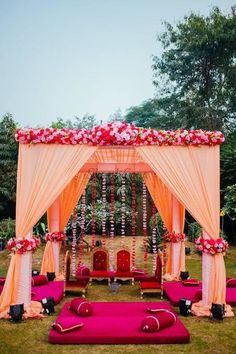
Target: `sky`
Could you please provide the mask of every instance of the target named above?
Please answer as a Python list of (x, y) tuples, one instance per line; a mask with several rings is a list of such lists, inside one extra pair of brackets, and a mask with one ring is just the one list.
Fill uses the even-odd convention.
[(153, 75), (152, 68), (152, 55), (160, 55), (162, 49), (155, 38), (164, 30), (164, 21), (175, 24), (191, 12), (207, 15), (213, 6), (218, 6), (227, 14), (234, 2), (226, 0), (165, 0), (51, 0), (0, 0), (0, 117), (7, 112), (11, 113), (20, 126), (48, 126), (59, 117), (73, 120), (74, 115), (82, 117), (86, 113), (95, 115), (98, 122), (106, 122), (111, 114), (120, 109), (124, 115), (129, 107), (140, 104), (155, 95), (155, 88), (152, 83)]

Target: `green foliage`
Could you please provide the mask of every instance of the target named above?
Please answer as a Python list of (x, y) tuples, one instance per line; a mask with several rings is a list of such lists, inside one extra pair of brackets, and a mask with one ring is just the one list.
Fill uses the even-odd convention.
[(226, 191), (224, 199), (225, 203), (223, 209), (226, 214), (233, 220), (236, 220), (236, 184), (229, 186), (226, 189)]
[(14, 137), (16, 128), (16, 123), (15, 123), (11, 114), (7, 113), (2, 118), (0, 121), (0, 211), (3, 215), (7, 213), (7, 215), (14, 216), (15, 203), (16, 193), (16, 183), (17, 163), (18, 147)]
[(236, 184), (236, 172), (235, 174), (236, 168), (236, 130), (226, 136), (226, 140), (224, 144), (222, 144), (221, 149), (220, 159), (221, 167), (221, 188), (223, 192), (225, 191), (226, 187), (231, 185)]
[(10, 238), (15, 236), (15, 220), (13, 220), (10, 218), (6, 219), (4, 219), (0, 221), (0, 239), (2, 239), (9, 240)]
[(64, 128), (73, 129), (89, 129), (95, 126), (96, 124), (96, 119), (94, 115), (86, 114), (85, 115), (81, 117), (77, 116), (75, 116), (74, 120), (63, 120), (63, 118), (57, 118), (57, 120), (51, 123), (51, 127), (54, 128), (60, 129)]
[(188, 227), (187, 229), (186, 236), (187, 236), (189, 241), (191, 242), (195, 242), (193, 241), (200, 235), (202, 231), (202, 227), (196, 222), (190, 222), (192, 223), (188, 223)]
[[(170, 24), (166, 22), (166, 28), (164, 33), (158, 37), (163, 49), (162, 55), (159, 57), (155, 56), (153, 67), (155, 78), (154, 84), (156, 85), (158, 91), (158, 95), (166, 100), (163, 108), (164, 116), (170, 114), (173, 120), (178, 119), (181, 123), (179, 127), (191, 128), (189, 127), (208, 129), (212, 130), (232, 127), (235, 127), (236, 117), (236, 66), (235, 62), (236, 52), (236, 17), (234, 11), (225, 17), (218, 8), (214, 8), (208, 17), (192, 14), (186, 17), (174, 27)], [(170, 104), (172, 107), (170, 111)]]

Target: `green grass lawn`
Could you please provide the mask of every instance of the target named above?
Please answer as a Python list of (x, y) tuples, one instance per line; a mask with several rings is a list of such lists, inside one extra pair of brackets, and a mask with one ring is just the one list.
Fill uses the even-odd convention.
[[(18, 324), (13, 324), (6, 320), (0, 321), (0, 354), (14, 353), (19, 354), (69, 354), (73, 353), (88, 354), (99, 354), (140, 353), (144, 354), (165, 353), (236, 353), (236, 318), (225, 319), (221, 322), (214, 321), (207, 318), (186, 317), (181, 317), (181, 319), (189, 331), (191, 336), (191, 341), (189, 344), (179, 345), (53, 345), (48, 343), (47, 339), (48, 331), (64, 303), (71, 298), (67, 296), (60, 304), (56, 306), (56, 314), (51, 316), (46, 317), (42, 320), (28, 320)], [(138, 283), (133, 286), (126, 284), (121, 286), (117, 294), (112, 294), (106, 284), (98, 284), (94, 283), (89, 288), (87, 299), (91, 301), (151, 301), (155, 300), (159, 301), (159, 297), (146, 295), (144, 300), (140, 299)], [(186, 257), (186, 267), (192, 277), (196, 277), (201, 278), (201, 258), (196, 252), (191, 252), (191, 255)], [(236, 247), (231, 247), (225, 259), (228, 276), (236, 277)], [(0, 275), (5, 275), (9, 262), (9, 258), (6, 251), (0, 252)], [(137, 266), (142, 266), (142, 245), (141, 238), (139, 238), (136, 246), (137, 262)], [(40, 263), (43, 247), (34, 254), (33, 267), (39, 269)], [(83, 261), (89, 265), (90, 261), (90, 253), (85, 253)], [(127, 238), (127, 243), (130, 244), (132, 238)], [(151, 257), (150, 255), (149, 266), (151, 269)], [(119, 243), (119, 239), (116, 239), (116, 247)], [(194, 249), (193, 245), (189, 244), (192, 249)]]

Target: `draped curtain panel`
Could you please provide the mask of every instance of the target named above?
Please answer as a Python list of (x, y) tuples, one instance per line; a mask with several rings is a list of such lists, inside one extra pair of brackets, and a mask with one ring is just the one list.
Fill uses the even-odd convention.
[(16, 213), (16, 235), (23, 237), (34, 225), (51, 205), (94, 152), (96, 151), (97, 147), (82, 145), (74, 145), (40, 144), (32, 145), (20, 144), (19, 149), (17, 184)]
[[(160, 215), (168, 231), (171, 232), (175, 231), (178, 232), (183, 232), (184, 228), (185, 213), (185, 209), (183, 205), (179, 203), (178, 211), (179, 215), (177, 215), (179, 222), (179, 226), (180, 230), (173, 230), (173, 195), (171, 192), (157, 175), (153, 172), (142, 173), (143, 178), (151, 196)], [(172, 274), (172, 266), (173, 256), (172, 243), (169, 247), (168, 258), (166, 268), (166, 272)], [(179, 263), (179, 272), (185, 269), (185, 255), (184, 251), (185, 251), (184, 243), (181, 243), (181, 247)]]
[(170, 190), (212, 238), (217, 239), (219, 235), (220, 192), (219, 173), (219, 146), (201, 146), (197, 147), (193, 146), (147, 146), (135, 147), (141, 156), (152, 168)]
[[(66, 187), (62, 192), (58, 198), (58, 215), (55, 215), (55, 211), (54, 204), (49, 208), (47, 213), (48, 227), (49, 232), (58, 231), (63, 231), (70, 217), (73, 210), (80, 198), (83, 192), (86, 187), (92, 173), (87, 172), (83, 173), (79, 172), (69, 183)], [(56, 267), (55, 262), (52, 242), (47, 242), (44, 252), (42, 260), (41, 269), (41, 274), (47, 274), (47, 272), (54, 272)], [(58, 219), (58, 226), (55, 225), (54, 219), (56, 216)]]
[[(212, 239), (216, 239), (219, 237), (220, 225), (219, 226), (220, 202), (220, 188), (219, 151), (219, 145), (214, 146), (201, 146), (197, 147), (191, 146), (163, 146), (135, 147), (145, 162), (147, 162), (176, 197), (186, 208), (204, 229)], [(224, 255), (220, 254), (214, 257), (213, 261), (211, 282), (209, 292), (209, 300), (218, 300), (218, 303), (225, 303), (225, 290), (226, 286), (225, 273), (225, 266), (223, 256)]]
[[(78, 172), (84, 164), (92, 155), (96, 151), (97, 147), (84, 145), (80, 145), (34, 144), (20, 144), (19, 148), (17, 182), (16, 209), (16, 238), (25, 238), (34, 225), (46, 211), (65, 188), (70, 181)], [(16, 261), (19, 255), (14, 255), (11, 260), (3, 292), (0, 298), (0, 309), (8, 309), (10, 304), (14, 303), (15, 296), (18, 292), (19, 280), (19, 273), (16, 268)]]

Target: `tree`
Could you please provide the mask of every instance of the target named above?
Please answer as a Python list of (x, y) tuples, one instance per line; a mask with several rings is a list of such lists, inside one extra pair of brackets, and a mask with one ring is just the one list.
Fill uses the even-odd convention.
[(16, 128), (16, 124), (11, 114), (7, 112), (2, 118), (0, 122), (0, 205), (1, 217), (14, 217), (15, 211), (16, 185), (17, 164), (18, 146), (14, 136)]
[(123, 117), (121, 108), (118, 108), (116, 111), (109, 116), (109, 122), (113, 122), (120, 121), (122, 122), (124, 119)]
[(154, 61), (153, 68), (155, 80), (154, 81), (159, 97), (166, 99), (164, 110), (168, 111), (168, 99), (172, 104), (172, 112), (171, 117), (174, 119), (182, 113), (183, 119), (181, 126), (189, 128), (193, 127), (213, 130), (218, 129), (228, 129), (235, 126), (236, 120), (236, 33), (236, 16), (234, 10), (227, 16), (222, 14), (219, 8), (214, 8), (208, 17), (192, 14), (187, 17), (175, 27), (168, 23), (165, 24), (166, 28), (165, 32), (157, 38), (163, 47), (163, 52), (160, 57), (154, 56)]
[(96, 125), (96, 119), (94, 115), (86, 114), (85, 115), (81, 117), (77, 116), (75, 116), (75, 120), (73, 121), (69, 119), (69, 120), (64, 121), (63, 118), (57, 118), (57, 120), (51, 123), (51, 127), (54, 128), (60, 129), (64, 128), (73, 129), (90, 129)]
[(236, 173), (235, 175), (236, 167), (236, 131), (235, 131), (227, 135), (225, 143), (221, 146), (220, 162), (221, 170), (221, 189), (224, 194), (226, 187), (231, 185), (236, 184)]
[(127, 111), (125, 118), (126, 122), (133, 123), (138, 126), (147, 128), (149, 127), (159, 129), (170, 129), (187, 128), (184, 117), (183, 110), (184, 110), (181, 106), (181, 102), (176, 102), (173, 96), (156, 99), (150, 99), (137, 106), (130, 107)]

